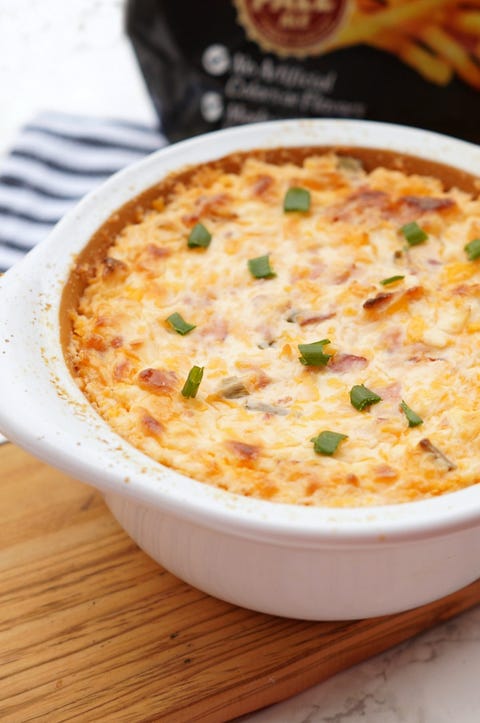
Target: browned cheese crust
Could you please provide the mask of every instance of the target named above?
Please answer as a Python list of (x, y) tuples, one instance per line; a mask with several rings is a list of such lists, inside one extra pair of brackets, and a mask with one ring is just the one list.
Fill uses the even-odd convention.
[[(76, 380), (94, 407), (115, 431), (152, 458), (195, 479), (243, 495), (300, 505), (355, 506), (401, 503), (457, 490), (480, 481), (480, 420), (478, 351), (480, 343), (480, 260), (474, 259), (475, 239), (480, 239), (480, 203), (473, 178), (451, 171), (428, 168), (426, 164), (383, 154), (306, 149), (239, 155), (171, 177), (130, 205), (99, 232), (71, 277), (78, 299), (69, 312), (71, 327), (65, 350)], [(203, 378), (194, 398), (181, 394), (192, 366), (203, 367)], [(301, 189), (300, 198), (309, 200), (309, 210), (284, 210), (285, 195), (292, 188)], [(323, 340), (324, 359), (312, 366), (298, 347)], [(364, 387), (380, 398), (358, 410), (351, 401), (353, 387)], [(258, 279), (249, 261), (266, 255), (273, 274)], [(189, 234), (200, 223), (211, 237), (200, 247), (189, 247)], [(181, 335), (166, 319), (176, 313), (195, 328)], [(326, 430), (344, 435), (327, 451), (319, 435)]]

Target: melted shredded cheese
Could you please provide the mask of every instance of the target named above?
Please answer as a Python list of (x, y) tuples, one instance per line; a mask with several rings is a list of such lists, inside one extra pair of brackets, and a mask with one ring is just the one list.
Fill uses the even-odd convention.
[[(248, 156), (238, 174), (207, 166), (193, 173), (189, 182), (179, 182), (166, 199), (160, 196), (140, 221), (125, 227), (112, 242), (106, 261), (97, 265), (74, 313), (70, 352), (78, 384), (104, 419), (123, 437), (158, 461), (196, 479), (239, 494), (300, 505), (359, 506), (404, 502), (451, 492), (480, 481), (480, 421), (478, 352), (480, 339), (480, 261), (468, 261), (463, 246), (480, 235), (480, 201), (457, 188), (446, 193), (440, 180), (379, 167), (369, 173), (330, 152), (307, 158), (302, 165), (276, 164)], [(325, 352), (333, 355), (325, 367), (312, 368), (299, 363), (298, 345), (329, 338)], [(315, 454), (311, 439), (325, 429), (348, 435), (331, 457)], [(284, 212), (284, 195), (291, 186), (307, 189), (312, 199), (309, 212)], [(361, 413), (350, 404), (349, 392), (353, 385), (365, 385), (382, 399)], [(204, 366), (204, 376), (196, 398), (186, 399), (180, 393), (192, 365)], [(187, 236), (198, 221), (213, 235), (208, 249), (188, 249)], [(256, 280), (249, 271), (247, 260), (268, 254), (275, 277)], [(425, 243), (409, 247), (399, 229), (413, 220), (429, 235)], [(185, 335), (177, 334), (165, 320), (176, 311), (197, 328)], [(411, 429), (399, 403), (403, 400), (423, 419), (423, 425)], [(380, 281), (398, 275), (405, 278), (383, 287)]]

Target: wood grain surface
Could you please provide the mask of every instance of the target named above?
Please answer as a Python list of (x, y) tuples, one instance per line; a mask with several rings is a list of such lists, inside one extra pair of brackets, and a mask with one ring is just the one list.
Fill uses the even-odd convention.
[(437, 602), (402, 614), (369, 620), (317, 623), (289, 620), (251, 612), (214, 599), (188, 586), (150, 560), (124, 533), (94, 490), (39, 462), (11, 444), (0, 447), (0, 718), (1, 722), (47, 721), (162, 721), (180, 723), (198, 721), (225, 721), (285, 698), (475, 605), (480, 599), (480, 581)]

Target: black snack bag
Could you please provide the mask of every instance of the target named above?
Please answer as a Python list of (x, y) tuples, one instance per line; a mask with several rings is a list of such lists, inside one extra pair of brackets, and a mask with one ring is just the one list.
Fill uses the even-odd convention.
[(480, 142), (480, 0), (204, 0), (129, 0), (127, 7), (127, 31), (132, 42), (166, 136), (173, 141), (223, 127), (277, 118), (309, 117), (364, 118), (418, 126)]

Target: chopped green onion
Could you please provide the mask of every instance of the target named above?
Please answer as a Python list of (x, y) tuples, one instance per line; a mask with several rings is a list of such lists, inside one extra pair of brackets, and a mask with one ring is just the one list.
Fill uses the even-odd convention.
[(177, 312), (175, 312), (168, 317), (167, 317), (166, 321), (178, 334), (185, 335), (197, 327), (196, 326), (185, 321), (181, 315)]
[(181, 391), (182, 395), (187, 398), (194, 398), (196, 395), (199, 387), (202, 380), (203, 376), (204, 367), (193, 366), (190, 371), (188, 375), (187, 379)]
[(381, 397), (367, 388), (363, 385), (354, 385), (350, 392), (350, 400), (353, 407), (362, 412), (365, 408), (381, 401)]
[(248, 267), (251, 273), (254, 278), (272, 278), (276, 276), (270, 265), (269, 254), (251, 259), (248, 260)]
[(331, 354), (325, 354), (323, 350), (323, 346), (330, 344), (330, 340), (326, 339), (308, 344), (299, 344), (298, 348), (301, 354), (299, 361), (306, 366), (326, 366), (326, 365), (332, 356)]
[(471, 260), (475, 260), (480, 258), (480, 238), (477, 238), (467, 243), (464, 249), (470, 261)]
[(197, 247), (201, 247), (205, 248), (209, 246), (212, 236), (206, 227), (201, 223), (197, 223), (192, 229), (188, 238), (188, 247), (193, 248)]
[(422, 243), (428, 239), (427, 233), (414, 221), (409, 223), (408, 223), (400, 228), (400, 232), (403, 234), (407, 241), (410, 246), (418, 245)]
[(287, 192), (284, 199), (284, 211), (287, 212), (297, 211), (304, 212), (308, 212), (310, 208), (310, 192), (305, 189), (297, 187), (292, 187)]
[(403, 275), (395, 275), (391, 277), (389, 277), (380, 281), (380, 284), (384, 285), (384, 286), (392, 284), (396, 282), (404, 279), (406, 277)]
[(310, 439), (314, 444), (314, 450), (317, 454), (328, 455), (333, 455), (341, 441), (347, 438), (347, 435), (325, 430), (320, 433), (317, 437)]
[(423, 424), (422, 418), (417, 414), (402, 400), (400, 407), (405, 414), (409, 424), (409, 427), (415, 427)]

